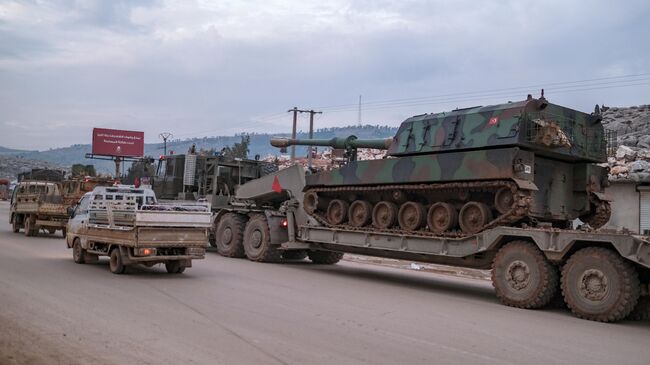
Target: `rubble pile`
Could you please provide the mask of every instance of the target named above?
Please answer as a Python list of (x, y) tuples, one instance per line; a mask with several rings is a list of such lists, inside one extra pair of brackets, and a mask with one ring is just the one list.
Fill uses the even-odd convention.
[(602, 107), (603, 123), (604, 127), (617, 132), (618, 147), (614, 156), (610, 156), (606, 165), (610, 168), (610, 180), (615, 181), (624, 180), (642, 182), (650, 181), (650, 105), (638, 105), (640, 106), (622, 107)]
[(22, 172), (30, 171), (35, 168), (50, 169), (55, 169), (68, 171), (69, 169), (53, 163), (45, 161), (25, 158), (17, 156), (4, 156), (0, 155), (0, 178), (16, 179), (17, 175)]
[(641, 182), (650, 181), (650, 149), (645, 148), (631, 147), (623, 145), (618, 147), (615, 156), (610, 156), (606, 165), (610, 168), (610, 172), (609, 179), (612, 181), (625, 180)]

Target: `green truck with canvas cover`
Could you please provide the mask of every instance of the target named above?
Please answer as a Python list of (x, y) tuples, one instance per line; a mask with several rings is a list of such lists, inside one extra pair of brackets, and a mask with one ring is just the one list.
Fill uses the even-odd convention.
[[(300, 257), (306, 253), (317, 263), (336, 263), (345, 252), (479, 269), (491, 269), (496, 295), (506, 305), (522, 308), (542, 308), (556, 299), (563, 300), (577, 317), (606, 322), (646, 317), (650, 314), (650, 241), (647, 237), (598, 229), (607, 222), (610, 211), (604, 188), (607, 183), (607, 170), (596, 165), (606, 159), (608, 134), (602, 129), (599, 113), (587, 114), (529, 97), (526, 101), (414, 117), (406, 120), (392, 140), (360, 140), (353, 137), (320, 141), (276, 139), (271, 143), (278, 148), (293, 145), (326, 145), (346, 150), (350, 162), (341, 168), (305, 175), (301, 166), (295, 166), (243, 184), (237, 191), (223, 227), (217, 230), (217, 242), (256, 261), (276, 261), (281, 257)], [(387, 158), (378, 160), (356, 161), (356, 148), (388, 148)], [(587, 223), (574, 230), (570, 224), (576, 217)], [(278, 229), (279, 221), (286, 231)]]

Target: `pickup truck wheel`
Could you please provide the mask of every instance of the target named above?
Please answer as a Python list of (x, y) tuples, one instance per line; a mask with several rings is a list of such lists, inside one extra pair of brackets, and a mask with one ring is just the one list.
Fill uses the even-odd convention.
[(492, 282), (499, 300), (506, 305), (521, 308), (541, 308), (549, 303), (558, 289), (558, 273), (556, 267), (551, 264), (534, 244), (524, 241), (512, 241), (504, 246), (497, 252), (492, 265)]
[(109, 267), (110, 271), (114, 274), (122, 274), (125, 272), (126, 268), (124, 264), (123, 265), (122, 256), (120, 250), (117, 246), (116, 248), (115, 247), (111, 252), (110, 256)]
[(271, 245), (270, 238), (270, 231), (265, 216), (259, 214), (253, 216), (246, 225), (244, 233), (244, 240), (243, 245), (247, 258), (253, 261), (264, 262), (276, 262), (281, 260), (281, 253), (275, 246)]
[(344, 254), (340, 252), (324, 251), (309, 251), (308, 254), (309, 259), (315, 264), (332, 265), (337, 263), (343, 258)]
[(184, 266), (181, 266), (180, 261), (170, 261), (165, 263), (165, 267), (168, 273), (173, 274), (179, 274), (184, 272), (185, 268)]
[(246, 223), (246, 216), (234, 213), (226, 213), (218, 224), (215, 236), (217, 250), (220, 255), (227, 257), (242, 258), (246, 256), (243, 244), (244, 231)]
[(25, 236), (29, 237), (37, 235), (34, 233), (36, 233), (33, 226), (36, 224), (35, 223), (30, 216), (26, 216), (24, 220), (24, 232)]
[(629, 315), (637, 304), (640, 294), (640, 283), (638, 274), (632, 264), (624, 259), (617, 253), (609, 249), (598, 247), (586, 247), (573, 254), (563, 267), (561, 283), (563, 295), (568, 306), (576, 316), (585, 319), (603, 322), (612, 322), (620, 320)]
[(83, 249), (79, 238), (75, 238), (73, 242), (72, 250), (74, 262), (78, 264), (84, 264), (85, 262), (86, 254), (86, 250)]

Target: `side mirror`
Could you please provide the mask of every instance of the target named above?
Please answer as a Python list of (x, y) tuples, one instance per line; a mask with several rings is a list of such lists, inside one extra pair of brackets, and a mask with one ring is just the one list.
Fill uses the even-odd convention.
[(73, 218), (74, 217), (74, 213), (75, 211), (74, 207), (68, 207), (67, 209), (67, 213), (70, 218)]

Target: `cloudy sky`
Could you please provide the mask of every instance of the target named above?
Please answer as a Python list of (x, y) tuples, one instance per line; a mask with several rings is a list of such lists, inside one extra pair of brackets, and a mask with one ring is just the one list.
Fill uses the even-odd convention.
[[(316, 127), (356, 124), (358, 96), (362, 95), (362, 119), (364, 123), (397, 125), (410, 115), (521, 99), (545, 86), (548, 100), (590, 112), (596, 103), (623, 106), (650, 103), (650, 1), (607, 1), (503, 0), (487, 1), (411, 0), (247, 1), (208, 0), (130, 1), (106, 0), (14, 1), (1, 0), (0, 5), (0, 147), (43, 149), (90, 142), (92, 127), (144, 130), (147, 142), (155, 142), (163, 130), (182, 138), (250, 132), (290, 131), (289, 107), (316, 108), (325, 112), (317, 118)], [(305, 115), (300, 128), (308, 128)]]

